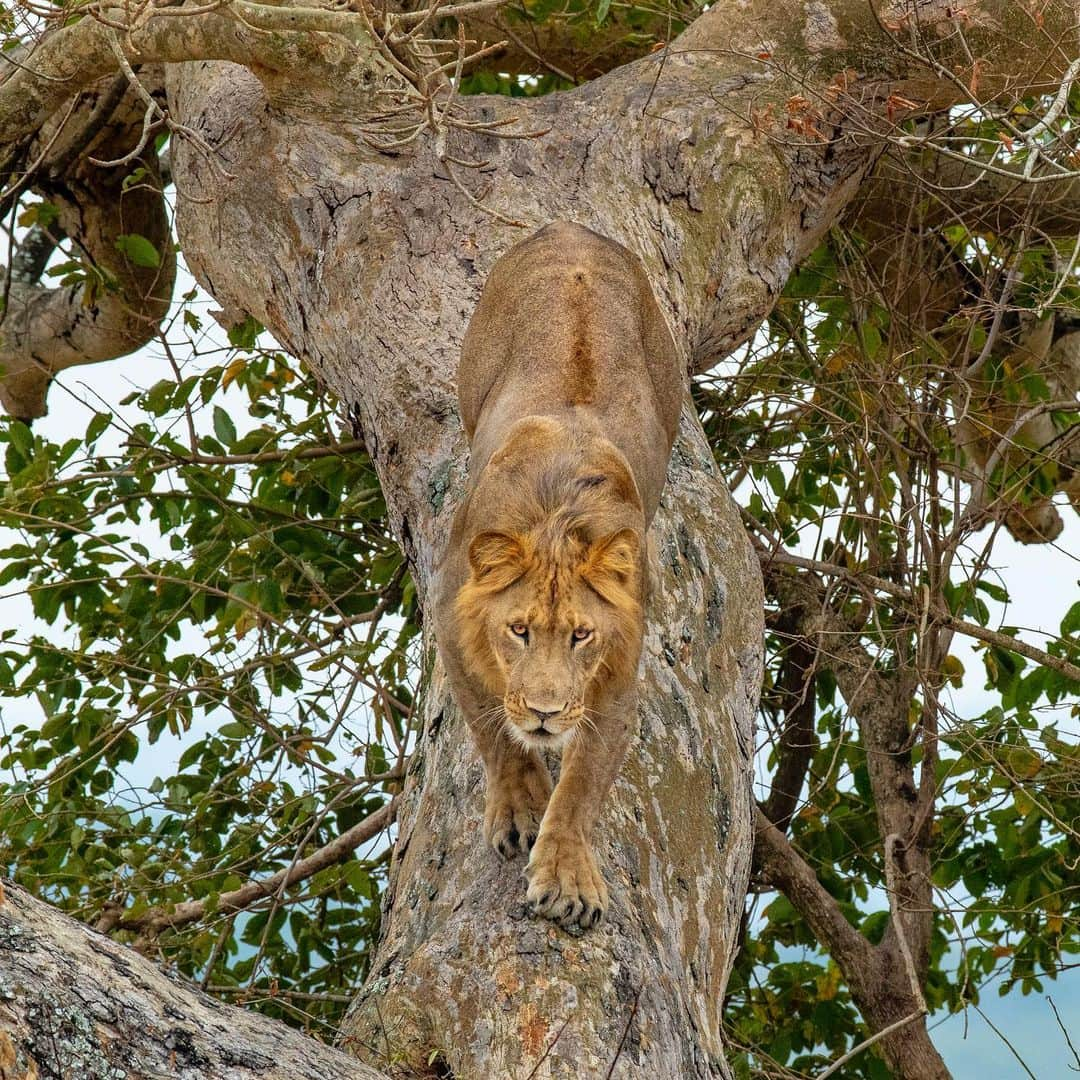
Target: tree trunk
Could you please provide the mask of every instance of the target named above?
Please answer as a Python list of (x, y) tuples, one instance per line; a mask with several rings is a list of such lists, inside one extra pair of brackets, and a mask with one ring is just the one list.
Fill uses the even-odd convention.
[(749, 777), (752, 714), (760, 675), (761, 596), (733, 508), (713, 477), (710, 453), (694, 422), (687, 416), (653, 538), (660, 552), (661, 578), (648, 612), (639, 737), (605, 810), (596, 844), (614, 904), (601, 930), (575, 936), (525, 914), (522, 864), (503, 864), (482, 841), (483, 774), (438, 667), (426, 689), (421, 751), (407, 787), (386, 905), (383, 936), (371, 977), (344, 1026), (345, 1038), (378, 1051), (385, 1045), (419, 1065), (435, 1052), (458, 1077), (527, 1076), (545, 1054), (542, 1076), (577, 1077), (639, 1075), (643, 1065), (662, 1077), (725, 1076), (719, 1015), (748, 873)]
[[(751, 727), (760, 677), (763, 607), (759, 571), (696, 420), (687, 408), (652, 540), (661, 572), (648, 616), (639, 738), (604, 814), (597, 845), (614, 899), (605, 928), (578, 938), (525, 915), (522, 865), (506, 865), (482, 842), (483, 773), (427, 640), (422, 734), (399, 814), (400, 830), (385, 903), (383, 938), (369, 980), (343, 1029), (344, 1044), (375, 1063), (404, 1062), (419, 1073), (440, 1059), (458, 1078), (526, 1075), (544, 1058), (536, 1076), (585, 1076), (628, 1075), (646, 1065), (662, 1077), (726, 1076), (719, 1016), (749, 869)], [(212, 201), (178, 221), (189, 261), (219, 299), (270, 324), (348, 403), (367, 439), (423, 602), (466, 471), (453, 380), (461, 338), (489, 266), (521, 230), (497, 227), (463, 198), (427, 154), (406, 165), (356, 151), (343, 132), (303, 129), (249, 107), (254, 80), (233, 68), (186, 77), (172, 89), (188, 123), (202, 123), (199, 109), (212, 102), (216, 123), (232, 130), (225, 167), (240, 179), (225, 188), (211, 184), (205, 164), (183, 150), (173, 162), (178, 185)], [(615, 199), (587, 224), (626, 241), (617, 219), (630, 209)], [(550, 211), (536, 198), (535, 217), (585, 216), (554, 197)], [(534, 197), (565, 181), (562, 170), (527, 189)], [(587, 154), (586, 139), (568, 129), (563, 140)], [(250, 152), (264, 158), (258, 171), (244, 157)], [(519, 160), (545, 154), (537, 142)], [(231, 116), (222, 102), (243, 101)]]

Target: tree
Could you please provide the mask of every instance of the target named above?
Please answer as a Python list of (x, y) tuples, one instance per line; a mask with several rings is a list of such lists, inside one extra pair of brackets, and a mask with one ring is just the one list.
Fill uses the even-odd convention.
[[(223, 5), (35, 8), (16, 25), (0, 92), (6, 204), (25, 227), (7, 272), (2, 335), (9, 485), (3, 513), (34, 541), (8, 550), (9, 578), (34, 574), (35, 613), (79, 628), (77, 648), (9, 649), (7, 686), (41, 696), (47, 723), (8, 735), (5, 748), (29, 778), (3, 810), (15, 869), (105, 930), (170, 956), (185, 975), (258, 985), (265, 944), (277, 941), (282, 977), (300, 978), (316, 953), (371, 940), (374, 911), (350, 924), (345, 907), (383, 890), (376, 952), (321, 978), (368, 977), (341, 1025), (341, 1045), (379, 1070), (424, 1075), (728, 1075), (720, 1009), (733, 963), (734, 1066), (768, 1072), (773, 1057), (807, 1068), (869, 1035), (893, 1076), (947, 1076), (925, 1027), (926, 1010), (971, 999), (970, 981), (948, 981), (936, 886), (1018, 883), (979, 919), (978, 962), (995, 961), (993, 935), (1020, 931), (1013, 975), (1034, 980), (1077, 942), (1064, 869), (1075, 864), (1075, 744), (1053, 728), (1034, 749), (1032, 706), (1076, 691), (1076, 615), (1066, 613), (1062, 640), (1043, 650), (989, 624), (987, 559), (963, 567), (964, 544), (989, 520), (1037, 541), (1058, 529), (1051, 496), (1074, 485), (1076, 368), (1064, 314), (1074, 299), (1072, 184), (1075, 11), (1069, 3), (873, 6), (851, 0), (655, 13), (605, 4), (517, 13), (484, 3), (415, 11), (234, 1)], [(496, 865), (475, 839), (479, 774), (425, 636), (415, 699), (404, 664), (465, 465), (452, 388), (457, 347), (488, 268), (526, 227), (575, 218), (639, 252), (685, 356), (705, 429), (687, 408), (655, 537), (660, 575), (643, 672), (641, 737), (607, 814), (604, 851), (615, 911), (605, 932), (575, 940), (523, 917), (517, 868)], [(32, 434), (52, 374), (160, 340), (175, 272), (160, 153), (166, 135), (179, 247), (244, 357), (153, 387), (142, 403), (149, 416), (182, 418), (186, 439), (148, 423), (130, 433), (123, 469), (73, 456), (102, 435), (108, 416), (66, 447)], [(225, 708), (232, 718), (198, 741), (157, 819), (102, 805), (120, 763), (165, 729)], [(120, 1060), (85, 1003), (45, 1009), (18, 975), (11, 1068), (60, 1072), (79, 1038), (111, 1068)], [(202, 1037), (189, 998), (179, 1053), (167, 1013), (144, 1010), (124, 1069), (224, 1068), (221, 1041)], [(982, 641), (1003, 713), (946, 729), (942, 686), (960, 673), (949, 646), (957, 633)], [(385, 733), (365, 745), (365, 769), (341, 772), (326, 745), (359, 680), (372, 683)], [(77, 934), (12, 888), (5, 908), (5, 973), (23, 973), (20, 950)], [(772, 791), (753, 808), (750, 781), (764, 609), (759, 565), (768, 595), (765, 717), (775, 730)], [(127, 507), (147, 507), (186, 557), (138, 551), (113, 532)], [(236, 382), (264, 425), (239, 435), (227, 402), (213, 407), (213, 434), (197, 431), (192, 406)], [(266, 703), (311, 688), (310, 657), (323, 651), (337, 677), (285, 726)], [(281, 1035), (285, 1075), (341, 1069), (341, 1057)], [(322, 775), (313, 795), (271, 784), (249, 763), (303, 762)], [(1010, 811), (967, 823), (955, 795), (977, 801), (1004, 781), (1022, 788)], [(398, 830), (392, 863), (343, 859), (394, 814)], [(749, 938), (741, 924), (753, 846), (753, 889), (782, 893)], [(168, 642), (182, 623), (211, 627), (219, 647), (210, 660)], [(816, 941), (835, 967), (782, 964), (777, 944)], [(718, 474), (770, 485), (740, 516)], [(287, 918), (285, 902), (323, 906), (316, 930)], [(812, 556), (794, 549), (806, 521), (829, 530)], [(74, 798), (96, 824), (89, 837), (62, 808)], [(255, 340), (262, 325), (307, 374)], [(104, 823), (131, 833), (113, 860)], [(107, 972), (78, 968), (107, 1001)], [(718, 364), (750, 340), (728, 382)], [(886, 891), (886, 910), (865, 911), (872, 885)], [(862, 1053), (849, 1075), (872, 1075), (877, 1057)], [(239, 664), (226, 652), (229, 638), (253, 643)], [(1052, 941), (1035, 924), (1041, 913), (1060, 920)], [(350, 417), (347, 439), (333, 433), (333, 409)], [(387, 546), (381, 501), (405, 563)], [(259, 951), (228, 959), (243, 934)], [(291, 1011), (270, 980), (271, 1011)], [(254, 498), (235, 498), (241, 468)]]

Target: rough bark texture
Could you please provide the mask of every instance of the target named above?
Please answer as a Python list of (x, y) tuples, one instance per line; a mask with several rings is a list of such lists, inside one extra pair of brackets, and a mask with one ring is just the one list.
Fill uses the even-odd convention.
[(659, 549), (662, 585), (650, 607), (639, 713), (640, 735), (604, 812), (596, 845), (614, 902), (602, 929), (575, 937), (525, 914), (522, 863), (504, 864), (481, 841), (483, 775), (440, 674), (429, 685), (422, 753), (407, 791), (378, 966), (345, 1026), (346, 1037), (377, 1048), (387, 1042), (413, 1062), (437, 1050), (457, 1077), (526, 1075), (546, 1052), (543, 1076), (603, 1076), (619, 1055), (614, 1076), (632, 1076), (647, 1066), (663, 1076), (695, 1077), (723, 1074), (720, 1011), (747, 867), (743, 830), (749, 825), (749, 771), (752, 717), (760, 674), (760, 591), (733, 508), (714, 478), (711, 455), (694, 422), (687, 418), (669, 475), (668, 492), (652, 536)]
[(2, 1080), (131, 1080), (166, 1077), (178, 1080), (378, 1080), (381, 1074), (342, 1052), (248, 1010), (224, 1004), (167, 975), (148, 960), (30, 896), (20, 887), (5, 880), (0, 895), (0, 1072)]
[[(565, 217), (624, 243), (642, 258), (689, 369), (705, 369), (747, 338), (770, 309), (792, 268), (839, 215), (875, 162), (893, 109), (940, 110), (963, 97), (973, 54), (980, 57), (984, 94), (1025, 76), (1025, 85), (1051, 85), (1069, 59), (1045, 42), (1073, 22), (1071, 4), (1037, 22), (1022, 4), (969, 4), (961, 16), (945, 2), (901, 5), (880, 24), (864, 0), (715, 6), (668, 50), (629, 64), (571, 93), (531, 102), (478, 98), (460, 103), (461, 115), (478, 122), (520, 117), (520, 131), (551, 131), (538, 139), (503, 140), (459, 129), (415, 140), (392, 158), (368, 150), (342, 104), (366, 85), (355, 58), (333, 52), (333, 28), (347, 13), (329, 13), (307, 60), (348, 73), (349, 82), (296, 76), (303, 92), (290, 96), (287, 66), (271, 69), (282, 19), (265, 22), (258, 76), (227, 62), (172, 64), (167, 79), (170, 110), (214, 149), (216, 164), (181, 140), (174, 147), (179, 233), (188, 264), (221, 305), (226, 324), (254, 315), (338, 393), (368, 445), (423, 603), (467, 466), (453, 389), (460, 340), (488, 269), (524, 232), (486, 215), (461, 189), (531, 228)], [(753, 828), (750, 795), (751, 726), (760, 674), (763, 599), (757, 566), (695, 418), (685, 414), (653, 540), (660, 565), (643, 658), (640, 733), (599, 829), (598, 846), (614, 905), (604, 929), (579, 938), (525, 917), (520, 866), (502, 865), (481, 841), (481, 772), (427, 641), (421, 746), (405, 790), (378, 955), (342, 1034), (349, 1050), (387, 1069), (464, 1078), (650, 1076), (665, 1080), (726, 1075), (719, 1013), (743, 904)], [(821, 921), (857, 962), (869, 955), (866, 941), (823, 903)], [(170, 60), (198, 54), (199, 34), (158, 33), (150, 22), (144, 47), (160, 39)], [(867, 994), (860, 1004), (877, 1028), (905, 1016), (909, 1002)], [(788, 893), (812, 925), (821, 888), (809, 871)], [(925, 1078), (926, 1063), (903, 1058), (903, 1033), (885, 1045), (899, 1076)], [(36, 101), (9, 109), (14, 124), (30, 124)], [(488, 164), (450, 176), (448, 162), (456, 157)], [(883, 784), (906, 780), (904, 761), (891, 761)], [(237, 58), (235, 41), (203, 52), (209, 58)], [(866, 960), (866, 987), (883, 971)]]

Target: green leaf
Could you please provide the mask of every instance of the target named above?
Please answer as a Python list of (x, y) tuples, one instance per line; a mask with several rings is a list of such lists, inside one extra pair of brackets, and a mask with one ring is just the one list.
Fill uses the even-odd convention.
[(148, 268), (156, 268), (160, 266), (161, 260), (159, 252), (149, 240), (138, 234), (122, 234), (116, 238), (115, 245), (129, 260), (137, 266)]
[(220, 406), (215, 405), (213, 411), (213, 424), (216, 437), (227, 447), (231, 447), (235, 444), (237, 437), (236, 429), (230, 416), (226, 410)]
[(27, 206), (18, 217), (17, 222), (20, 226), (28, 228), (36, 224), (45, 230), (57, 220), (59, 212), (54, 203), (43, 201)]
[(109, 426), (112, 420), (112, 413), (97, 412), (91, 420), (87, 428), (84, 440), (88, 445), (95, 443)]
[(123, 179), (122, 190), (126, 191), (131, 187), (143, 181), (147, 175), (147, 171), (145, 167), (139, 166)]
[(249, 350), (254, 348), (258, 336), (265, 328), (249, 314), (244, 321), (235, 325), (228, 330), (229, 342), (235, 347)]

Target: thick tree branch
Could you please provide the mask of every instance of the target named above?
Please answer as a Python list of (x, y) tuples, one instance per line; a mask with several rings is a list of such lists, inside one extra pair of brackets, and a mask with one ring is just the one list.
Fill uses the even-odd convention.
[(383, 1074), (338, 1050), (257, 1013), (221, 1003), (176, 978), (170, 978), (148, 960), (30, 896), (23, 888), (5, 880), (0, 893), (0, 1031), (0, 1057), (6, 1048), (14, 1057), (12, 1077), (77, 1078), (124, 1076), (128, 1080), (210, 1080), (380, 1080)]
[(818, 880), (813, 870), (777, 827), (770, 822), (759, 808), (755, 817), (755, 860), (759, 870), (759, 881), (781, 891), (805, 920), (817, 939), (835, 960), (848, 981), (857, 984), (864, 979), (871, 985), (877, 973), (877, 962), (873, 947), (863, 935), (847, 921), (837, 902)]
[[(14, 266), (5, 310), (0, 315), (0, 403), (9, 414), (27, 421), (44, 414), (47, 386), (56, 373), (72, 366), (100, 362), (128, 354), (152, 339), (170, 304), (176, 265), (170, 222), (161, 190), (157, 157), (152, 147), (147, 145), (129, 167), (143, 169), (141, 182), (127, 185), (128, 169), (103, 170), (85, 159), (67, 162), (64, 173), (54, 175), (47, 154), (34, 181), (37, 189), (58, 212), (57, 230), (73, 239), (82, 267), (82, 280), (71, 285), (52, 288), (37, 284), (50, 243), (39, 243), (37, 255)], [(86, 151), (112, 156), (130, 151), (129, 134), (134, 116), (143, 114), (141, 103), (133, 92), (116, 108), (112, 85), (76, 101), (71, 114), (86, 113), (93, 119), (93, 126), (76, 125), (73, 131), (48, 126), (41, 137), (62, 160)], [(102, 100), (116, 113), (101, 114)], [(0, 99), (8, 86), (0, 83)]]
[(120, 31), (126, 24), (125, 8), (107, 9), (46, 34), (18, 66), (0, 70), (5, 77), (0, 82), (0, 147), (35, 133), (69, 98), (99, 78), (119, 70), (114, 50), (119, 49), (129, 63), (175, 63), (191, 60), (224, 60), (248, 66), (258, 75), (271, 99), (283, 108), (297, 110), (315, 102), (324, 117), (346, 102), (350, 118), (356, 116), (358, 103), (366, 103), (383, 78), (393, 75), (374, 43), (361, 15), (314, 6), (279, 6), (247, 0), (230, 0), (230, 4), (190, 15), (179, 8), (156, 8), (139, 25)]

